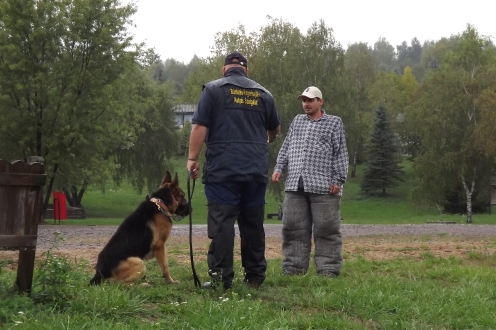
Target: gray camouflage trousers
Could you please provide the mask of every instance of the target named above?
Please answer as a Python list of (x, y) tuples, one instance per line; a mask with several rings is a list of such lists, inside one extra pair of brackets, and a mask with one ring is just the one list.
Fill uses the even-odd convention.
[(333, 277), (339, 275), (342, 267), (342, 236), (340, 230), (340, 196), (325, 194), (317, 194), (301, 192), (286, 192), (285, 196), (283, 213), (282, 246), (283, 260), (282, 264), (283, 274), (303, 274), (308, 271), (312, 244), (312, 232), (315, 245), (315, 252), (314, 257), (317, 273)]

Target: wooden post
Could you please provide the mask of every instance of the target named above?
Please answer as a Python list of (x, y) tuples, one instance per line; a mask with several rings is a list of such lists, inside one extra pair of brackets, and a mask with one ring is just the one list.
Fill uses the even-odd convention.
[(19, 293), (31, 293), (37, 238), (38, 223), (42, 209), (42, 195), (43, 187), (46, 182), (46, 176), (43, 163), (38, 158), (33, 162), (14, 161), (10, 162), (0, 159), (0, 249), (9, 250), (19, 250), (19, 254), (16, 284)]

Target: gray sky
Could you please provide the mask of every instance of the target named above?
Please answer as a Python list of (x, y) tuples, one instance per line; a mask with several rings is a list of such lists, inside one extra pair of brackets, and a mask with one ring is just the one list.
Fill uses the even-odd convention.
[[(129, 29), (135, 36), (135, 41), (146, 43), (148, 47), (153, 47), (163, 60), (171, 57), (187, 64), (195, 54), (200, 57), (209, 56), (215, 33), (233, 30), (240, 24), (244, 25), (247, 32), (257, 31), (269, 22), (267, 15), (281, 19), (296, 26), (305, 34), (312, 23), (322, 19), (328, 27), (333, 29), (335, 38), (345, 49), (349, 43), (366, 42), (371, 45), (380, 37), (384, 37), (394, 46), (405, 40), (409, 43), (412, 38), (417, 37), (422, 43), (426, 40), (435, 40), (462, 32), (468, 23), (473, 24), (481, 35), (496, 37), (495, 4), (490, 5), (493, 0), (448, 1), (444, 0), (419, 0), (413, 1), (373, 0), (339, 0), (280, 1), (262, 0), (243, 1), (215, 0), (166, 1), (162, 0), (137, 0), (138, 12), (133, 17), (136, 28)], [(127, 3), (132, 0), (122, 0)]]

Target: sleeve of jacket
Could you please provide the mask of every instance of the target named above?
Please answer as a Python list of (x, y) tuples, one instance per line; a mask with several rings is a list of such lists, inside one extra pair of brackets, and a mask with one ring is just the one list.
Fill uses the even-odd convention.
[(288, 164), (289, 160), (289, 147), (291, 143), (292, 133), (293, 129), (293, 125), (295, 120), (294, 119), (289, 128), (277, 157), (276, 164), (274, 168), (274, 172), (278, 172), (282, 173), (284, 169)]
[(193, 115), (192, 120), (192, 124), (198, 124), (206, 127), (210, 126), (212, 120), (214, 108), (214, 97), (212, 91), (208, 88), (204, 88), (201, 95), (197, 108)]
[(332, 141), (333, 145), (332, 166), (332, 175), (331, 184), (339, 185), (343, 185), (346, 181), (348, 172), (349, 158), (346, 143), (344, 126), (341, 119), (339, 119), (333, 132), (333, 136)]
[(271, 96), (270, 98), (270, 102), (267, 111), (268, 113), (267, 118), (268, 120), (267, 125), (267, 129), (269, 130), (273, 130), (277, 128), (280, 124), (280, 118), (273, 98)]

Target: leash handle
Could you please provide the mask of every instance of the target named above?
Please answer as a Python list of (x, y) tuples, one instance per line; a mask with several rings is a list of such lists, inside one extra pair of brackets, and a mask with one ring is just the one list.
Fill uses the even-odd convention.
[(193, 185), (192, 190), (190, 189), (191, 173), (189, 169), (188, 171), (187, 184), (187, 189), (189, 204), (189, 239), (190, 255), (190, 259), (193, 277), (193, 282), (194, 280), (195, 287), (201, 287), (201, 283), (198, 277), (195, 269), (193, 253), (192, 236), (192, 197), (194, 192), (195, 184), (195, 179), (193, 179)]

